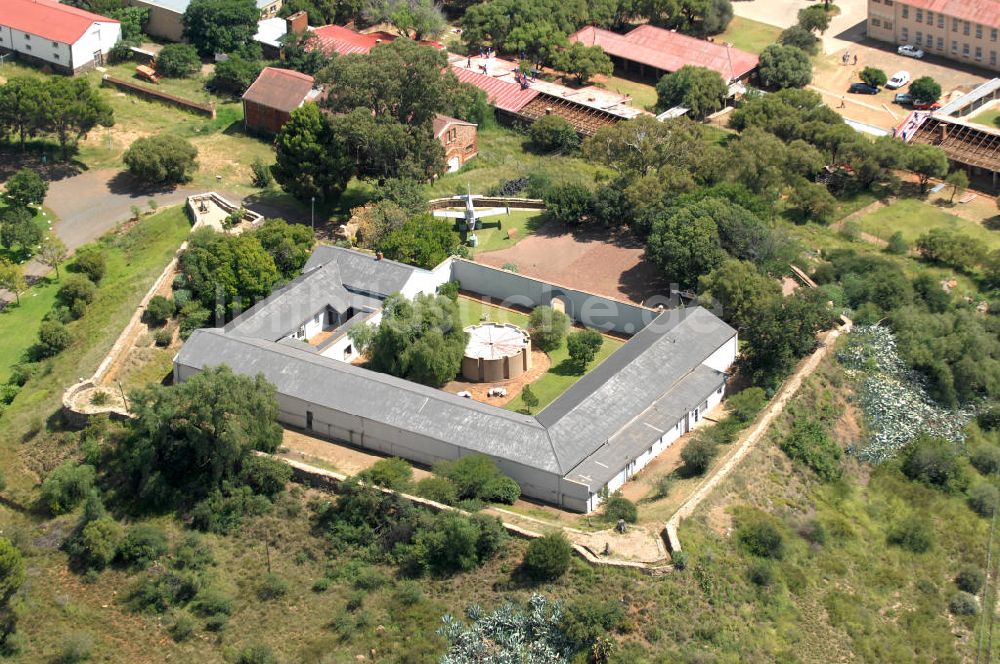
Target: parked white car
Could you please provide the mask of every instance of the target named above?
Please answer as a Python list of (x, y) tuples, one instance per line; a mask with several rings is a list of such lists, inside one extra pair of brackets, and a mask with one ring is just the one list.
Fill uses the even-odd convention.
[(897, 89), (909, 84), (911, 77), (908, 71), (903, 70), (895, 73), (887, 82), (885, 87), (891, 89)]
[(909, 44), (898, 46), (897, 53), (901, 55), (918, 59), (922, 59), (924, 56), (924, 51), (916, 46)]

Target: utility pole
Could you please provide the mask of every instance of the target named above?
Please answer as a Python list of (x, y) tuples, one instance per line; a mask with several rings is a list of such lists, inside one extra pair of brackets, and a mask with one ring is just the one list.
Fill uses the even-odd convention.
[(315, 196), (311, 196), (311, 226), (313, 235), (315, 238)]

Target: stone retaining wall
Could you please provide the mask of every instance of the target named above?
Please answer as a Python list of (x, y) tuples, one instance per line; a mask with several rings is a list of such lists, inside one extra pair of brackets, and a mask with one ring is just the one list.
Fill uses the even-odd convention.
[[(508, 207), (512, 209), (529, 209), (542, 210), (546, 208), (545, 201), (541, 199), (533, 199), (510, 197), (478, 196), (473, 196), (475, 207)], [(466, 204), (465, 196), (454, 196), (429, 200), (427, 209), (436, 210), (458, 207), (464, 208)]]
[(102, 78), (102, 84), (117, 88), (150, 100), (157, 101), (189, 111), (212, 118), (216, 118), (216, 110), (214, 104), (205, 104), (189, 100), (164, 92), (151, 89), (138, 83), (115, 78), (105, 74)]

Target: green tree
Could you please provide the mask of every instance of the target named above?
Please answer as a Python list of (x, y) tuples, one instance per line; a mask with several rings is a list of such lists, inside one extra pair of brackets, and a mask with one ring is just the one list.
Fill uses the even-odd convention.
[(955, 170), (948, 174), (945, 179), (945, 184), (951, 187), (951, 194), (949, 202), (953, 203), (956, 196), (964, 192), (969, 184), (969, 180), (968, 176), (964, 170)]
[(540, 402), (538, 397), (534, 393), (530, 385), (525, 385), (521, 392), (520, 396), (523, 404), (530, 414), (530, 412), (537, 408)]
[(168, 387), (157, 385), (134, 392), (129, 401), (134, 417), (118, 453), (130, 489), (139, 500), (160, 509), (172, 506), (177, 500), (193, 501), (236, 481), (255, 451), (273, 452), (281, 442), (281, 427), (277, 423), (278, 408), (275, 388), (260, 375), (252, 377), (235, 374), (226, 366), (207, 369), (180, 384)]
[(811, 5), (811, 6), (800, 9), (797, 16), (798, 20), (798, 25), (811, 32), (818, 32), (822, 35), (829, 28), (831, 17), (829, 12), (823, 7), (819, 5)]
[(941, 97), (942, 91), (941, 85), (932, 78), (928, 76), (922, 76), (914, 80), (910, 85), (909, 90), (914, 99), (930, 102), (935, 102)]
[(41, 205), (44, 200), (48, 187), (47, 183), (34, 170), (27, 168), (22, 168), (8, 178), (3, 196), (4, 201), (10, 206), (25, 207), (32, 205)]
[(792, 459), (800, 462), (813, 470), (821, 480), (830, 481), (837, 479), (841, 476), (840, 462), (842, 451), (839, 445), (831, 439), (827, 431), (821, 423), (811, 418), (801, 418), (794, 421), (791, 431), (779, 444), (780, 448)]
[(925, 191), (930, 178), (942, 178), (948, 173), (948, 163), (947, 156), (940, 147), (924, 144), (911, 144), (906, 155), (906, 167), (918, 175), (921, 193)]
[(167, 44), (161, 50), (156, 59), (156, 68), (157, 72), (168, 78), (186, 78), (200, 72), (202, 63), (197, 50), (191, 44)]
[(16, 304), (20, 304), (19, 297), (27, 288), (27, 284), (21, 266), (10, 262), (6, 260), (0, 260), (0, 288), (7, 290), (15, 294)]
[(572, 183), (564, 183), (550, 188), (545, 194), (546, 208), (548, 216), (555, 221), (566, 224), (578, 224), (588, 218), (593, 206), (593, 195), (590, 189), (582, 184)]
[(638, 519), (638, 510), (636, 504), (626, 498), (619, 492), (615, 492), (606, 500), (604, 511), (604, 518), (609, 521), (614, 522), (622, 520), (628, 523), (636, 523)]
[(704, 299), (717, 302), (722, 309), (718, 313), (724, 320), (740, 330), (752, 325), (759, 311), (768, 306), (780, 296), (781, 290), (778, 282), (762, 273), (751, 262), (729, 259), (699, 280), (699, 293)]
[(580, 145), (579, 136), (571, 123), (561, 116), (552, 114), (544, 116), (531, 124), (528, 131), (532, 144), (537, 150), (545, 153), (559, 151), (572, 151)]
[(333, 200), (343, 191), (354, 172), (354, 162), (347, 153), (346, 145), (334, 136), (327, 118), (316, 104), (306, 104), (292, 112), (290, 120), (285, 123), (275, 140), (276, 162), (272, 168), (273, 175), (283, 190), (300, 200), (308, 201), (312, 196), (321, 201)]
[(0, 127), (18, 136), (21, 150), (24, 151), (27, 137), (44, 128), (47, 90), (42, 78), (30, 77), (12, 77), (4, 84), (0, 86)]
[(587, 46), (580, 42), (574, 42), (567, 47), (557, 52), (553, 58), (555, 68), (572, 76), (578, 85), (586, 85), (592, 77), (599, 75), (610, 76), (613, 72), (613, 65), (611, 60), (600, 46)]
[(703, 128), (689, 119), (683, 118), (661, 122), (650, 116), (641, 116), (635, 119), (603, 127), (585, 140), (582, 147), (585, 158), (604, 164), (623, 174), (644, 176), (668, 167), (675, 167), (698, 172), (708, 147)]
[(75, 508), (88, 496), (94, 484), (96, 472), (94, 467), (86, 464), (81, 464), (71, 460), (63, 463), (55, 468), (47, 475), (42, 483), (41, 490), (40, 502), (50, 514), (57, 515), (69, 512)]
[(549, 582), (557, 579), (564, 575), (569, 568), (573, 552), (572, 545), (566, 536), (562, 531), (551, 531), (539, 538), (531, 540), (525, 553), (522, 564), (525, 573), (534, 580), (540, 582)]
[(86, 78), (53, 77), (46, 80), (43, 91), (44, 105), (41, 110), (43, 114), (43, 125), (46, 130), (55, 134), (60, 145), (63, 159), (68, 159), (70, 149), (98, 125), (109, 127), (114, 124), (113, 111), (103, 98), (90, 84)]
[(810, 83), (812, 79), (812, 67), (808, 53), (795, 46), (779, 44), (771, 44), (764, 49), (760, 55), (759, 73), (763, 84), (768, 87), (780, 89), (787, 88), (800, 88)]
[(143, 182), (159, 184), (177, 184), (190, 181), (197, 166), (198, 149), (186, 139), (170, 133), (136, 139), (125, 152), (122, 158), (124, 163), (131, 173)]
[(902, 472), (910, 479), (951, 492), (960, 491), (968, 485), (968, 477), (960, 457), (953, 445), (947, 441), (922, 435), (910, 445), (903, 461)]
[(11, 207), (0, 212), (0, 242), (9, 249), (19, 248), (22, 254), (31, 255), (34, 251), (35, 247), (41, 240), (43, 235), (41, 227), (35, 222), (33, 213), (29, 209), (20, 207)]
[(330, 121), (334, 136), (344, 144), (353, 162), (356, 174), (360, 177), (370, 177), (380, 181), (396, 178), (409, 178), (424, 181), (444, 170), (444, 149), (440, 141), (434, 138), (430, 125), (411, 126), (385, 116), (379, 117), (373, 116), (369, 110), (360, 107), (348, 113), (336, 116)]
[(389, 457), (377, 461), (373, 465), (359, 473), (358, 477), (363, 481), (399, 491), (406, 490), (412, 482), (413, 476), (413, 470), (411, 464), (406, 460), (396, 457)]
[(261, 224), (251, 231), (251, 236), (258, 241), (263, 248), (272, 258), (279, 272), (284, 278), (289, 279), (297, 275), (304, 266), (312, 250), (315, 239), (309, 228), (302, 224), (290, 224), (283, 219), (278, 218), (264, 219)]
[(401, 228), (391, 231), (375, 245), (387, 258), (430, 270), (445, 260), (460, 244), (460, 238), (450, 222), (437, 219), (428, 214), (423, 214), (411, 218), (405, 222)]
[(859, 76), (862, 81), (873, 87), (877, 88), (885, 85), (888, 79), (887, 75), (883, 70), (868, 66), (860, 72)]
[(718, 226), (712, 217), (699, 209), (680, 207), (656, 218), (653, 222), (646, 246), (647, 257), (663, 271), (667, 279), (685, 288), (693, 287), (703, 275), (707, 274), (720, 265), (726, 256), (720, 242)]
[(591, 329), (585, 329), (570, 334), (567, 338), (567, 347), (569, 354), (570, 362), (582, 373), (588, 364), (594, 360), (604, 341), (603, 337), (598, 331)]
[[(319, 46), (319, 39), (310, 31), (298, 34), (289, 32), (279, 39), (284, 57), (283, 66), (289, 69), (310, 75), (315, 75), (329, 63), (329, 58)], [(310, 12), (308, 17), (312, 18), (314, 14)]]
[(257, 30), (257, 23), (260, 18), (260, 13), (254, 0), (192, 0), (183, 15), (184, 37), (204, 56), (212, 56), (217, 53), (231, 53), (251, 41)]
[(85, 275), (96, 284), (102, 280), (106, 272), (106, 255), (104, 251), (93, 245), (82, 247), (77, 251), (74, 262), (74, 267), (76, 271)]
[(736, 538), (749, 554), (759, 557), (779, 560), (784, 557), (786, 547), (783, 533), (771, 517), (763, 513), (756, 513), (743, 518), (736, 531)]
[(778, 43), (783, 45), (796, 47), (811, 55), (816, 55), (818, 51), (819, 40), (811, 31), (806, 29), (800, 25), (794, 25), (783, 30), (778, 39)]
[(237, 97), (242, 96), (258, 76), (263, 68), (261, 61), (247, 59), (237, 55), (233, 55), (226, 60), (216, 64), (212, 77), (207, 84), (208, 89), (220, 94), (227, 94)]
[(54, 234), (50, 233), (43, 240), (37, 257), (40, 262), (55, 270), (57, 281), (60, 277), (59, 265), (68, 258), (68, 250), (65, 244)]
[(51, 320), (42, 322), (39, 328), (38, 335), (38, 339), (34, 351), (38, 358), (47, 358), (56, 355), (69, 346), (72, 341), (72, 335), (63, 323), (57, 321)]
[(657, 95), (657, 110), (663, 111), (679, 105), (689, 109), (688, 115), (696, 120), (700, 120), (722, 108), (728, 93), (728, 85), (716, 71), (703, 67), (685, 65), (678, 70), (662, 77), (656, 85)]
[(787, 200), (790, 211), (801, 221), (814, 221), (820, 223), (828, 223), (836, 210), (836, 200), (826, 187), (820, 184), (812, 182), (803, 177), (799, 177), (794, 180)]
[(718, 451), (718, 446), (714, 440), (705, 436), (696, 436), (684, 446), (681, 452), (681, 458), (684, 463), (684, 471), (692, 475), (700, 475), (707, 471)]
[(366, 5), (362, 13), (364, 20), (370, 24), (388, 23), (405, 35), (417, 41), (437, 38), (448, 28), (448, 24), (439, 5), (429, 0), (373, 0)]
[(528, 329), (534, 347), (546, 352), (550, 352), (560, 347), (569, 328), (570, 318), (563, 312), (546, 305), (542, 305), (534, 308), (529, 316)]
[(754, 321), (740, 332), (747, 346), (741, 361), (749, 371), (755, 384), (767, 387), (776, 385), (793, 366), (796, 361), (816, 346), (816, 333), (830, 324), (833, 316), (826, 303), (826, 295), (820, 291), (797, 291), (794, 295), (771, 302), (759, 311)]
[(6, 604), (20, 588), (25, 579), (25, 564), (20, 550), (7, 537), (0, 537), (0, 606)]

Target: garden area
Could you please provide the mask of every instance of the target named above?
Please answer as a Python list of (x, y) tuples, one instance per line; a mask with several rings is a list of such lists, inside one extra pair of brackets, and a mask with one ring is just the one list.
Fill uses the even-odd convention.
[(933, 229), (940, 229), (959, 232), (975, 239), (989, 249), (1000, 248), (1000, 234), (972, 221), (952, 214), (940, 208), (917, 199), (907, 198), (900, 199), (865, 216), (859, 220), (861, 230), (883, 240), (888, 240), (894, 233), (899, 232), (907, 243), (912, 244), (917, 238)]
[[(512, 210), (509, 214), (505, 214), (483, 218), (478, 223), (479, 227), (474, 232), (478, 239), (478, 245), (471, 250), (473, 254), (493, 251), (510, 247), (526, 237), (536, 232), (546, 221), (544, 212)], [(468, 233), (463, 231), (460, 235), (464, 243), (467, 239)]]
[(759, 54), (769, 45), (776, 42), (782, 30), (778, 27), (738, 16), (734, 16), (725, 31), (714, 37), (714, 41), (731, 43), (735, 48), (753, 53)]

